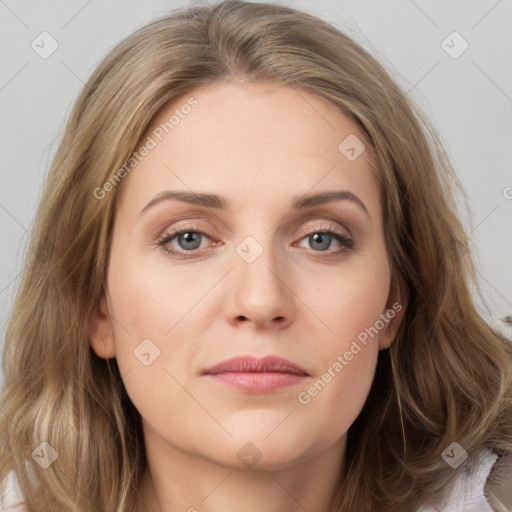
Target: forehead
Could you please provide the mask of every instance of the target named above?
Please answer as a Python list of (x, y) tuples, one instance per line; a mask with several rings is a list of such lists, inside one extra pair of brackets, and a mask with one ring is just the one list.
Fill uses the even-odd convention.
[[(223, 82), (196, 89), (175, 99), (164, 107), (152, 121), (140, 142), (153, 146), (130, 173), (125, 184), (128, 204), (144, 207), (139, 198), (149, 201), (155, 194), (167, 189), (216, 193), (246, 202), (257, 196), (282, 202), (283, 195), (296, 196), (312, 191), (345, 188), (370, 201), (378, 201), (376, 184), (369, 170), (369, 151), (364, 150), (361, 133), (353, 121), (322, 98), (288, 85)], [(355, 148), (357, 158), (347, 158), (347, 145)]]

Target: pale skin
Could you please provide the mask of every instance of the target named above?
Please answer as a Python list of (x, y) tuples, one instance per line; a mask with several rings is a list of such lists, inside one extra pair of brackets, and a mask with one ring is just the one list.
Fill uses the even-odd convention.
[[(390, 347), (406, 309), (406, 292), (402, 280), (392, 280), (385, 244), (381, 204), (376, 182), (369, 169), (369, 150), (351, 162), (337, 148), (349, 134), (361, 135), (353, 121), (318, 97), (286, 86), (264, 85), (231, 80), (192, 91), (166, 106), (153, 121), (146, 136), (192, 96), (199, 102), (126, 177), (116, 210), (107, 273), (107, 296), (103, 298), (91, 327), (91, 346), (101, 358), (116, 358), (127, 392), (142, 416), (148, 464), (139, 493), (142, 510), (217, 512), (236, 509), (241, 512), (329, 511), (345, 456), (347, 432), (364, 405), (372, 383), (379, 351)], [(201, 374), (202, 370), (235, 356), (281, 356), (308, 370), (303, 382), (273, 392), (249, 394), (220, 384)], [(353, 341), (397, 303), (403, 307), (346, 363), (306, 405), (298, 400), (299, 393), (308, 390), (350, 348)], [(168, 199), (140, 212), (157, 194), (168, 190), (222, 195), (230, 207), (223, 210)], [(289, 207), (294, 197), (338, 190), (351, 191), (365, 206), (345, 198), (296, 211)], [(192, 257), (184, 259), (167, 253), (157, 240), (181, 227), (195, 233), (196, 250), (177, 236), (165, 246)], [(133, 353), (146, 338), (161, 352), (147, 367)], [(236, 249), (250, 236), (258, 245), (241, 246), (262, 252), (250, 264)], [(237, 455), (248, 442), (259, 460), (251, 466)], [(327, 231), (337, 232), (352, 240), (354, 245), (336, 256), (343, 245)], [(324, 232), (322, 243), (308, 235)], [(196, 234), (205, 229), (211, 236)]]

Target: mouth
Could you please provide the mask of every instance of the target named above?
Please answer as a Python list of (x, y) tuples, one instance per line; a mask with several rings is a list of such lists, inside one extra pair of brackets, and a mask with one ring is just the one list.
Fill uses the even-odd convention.
[(234, 358), (220, 363), (202, 372), (202, 375), (206, 376), (220, 384), (248, 393), (266, 393), (300, 384), (309, 375), (304, 369), (288, 360), (277, 356), (268, 356), (261, 358), (250, 356), (243, 356)]

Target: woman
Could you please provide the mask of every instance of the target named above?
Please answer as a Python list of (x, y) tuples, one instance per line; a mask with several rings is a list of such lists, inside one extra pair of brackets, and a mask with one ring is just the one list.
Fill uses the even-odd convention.
[(121, 42), (96, 69), (76, 102), (53, 164), (35, 222), (27, 265), (8, 328), (4, 354), (5, 386), (2, 395), (0, 477), (4, 482), (3, 510), (80, 511), (219, 511), (347, 511), (504, 510), (503, 484), (510, 478), (512, 443), (512, 352), (510, 342), (484, 322), (474, 306), (469, 287), (474, 275), (466, 238), (452, 199), (457, 183), (446, 156), (427, 121), (368, 52), (333, 27), (307, 14), (275, 5), (226, 0), (215, 7), (193, 7), (156, 20)]

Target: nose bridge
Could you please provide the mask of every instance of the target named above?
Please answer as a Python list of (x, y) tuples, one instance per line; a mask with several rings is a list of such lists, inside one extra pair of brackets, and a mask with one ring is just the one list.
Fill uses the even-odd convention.
[(236, 261), (242, 272), (253, 273), (253, 266), (262, 267), (269, 271), (268, 267), (272, 268), (278, 264), (279, 252), (279, 248), (276, 243), (275, 236), (275, 220), (273, 221), (273, 215), (279, 212), (272, 212), (263, 202), (255, 201), (243, 201), (240, 208), (237, 212), (237, 220), (235, 228), (239, 234), (243, 237), (235, 246), (235, 251), (237, 256)]
[(261, 326), (278, 318), (281, 323), (291, 320), (293, 313), (293, 294), (290, 288), (289, 279), (289, 273), (285, 270), (281, 260), (283, 256), (276, 245), (272, 233), (266, 233), (263, 228), (258, 236), (248, 235), (235, 247), (234, 269), (230, 277), (227, 306), (227, 313), (232, 320), (242, 317)]
[(256, 286), (263, 290), (267, 289), (268, 293), (274, 293), (284, 286), (283, 279), (286, 273), (283, 268), (280, 261), (281, 256), (279, 250), (271, 233), (264, 233), (263, 230), (259, 236), (248, 235), (237, 245), (235, 251), (237, 255), (235, 266), (241, 283), (246, 285)]

